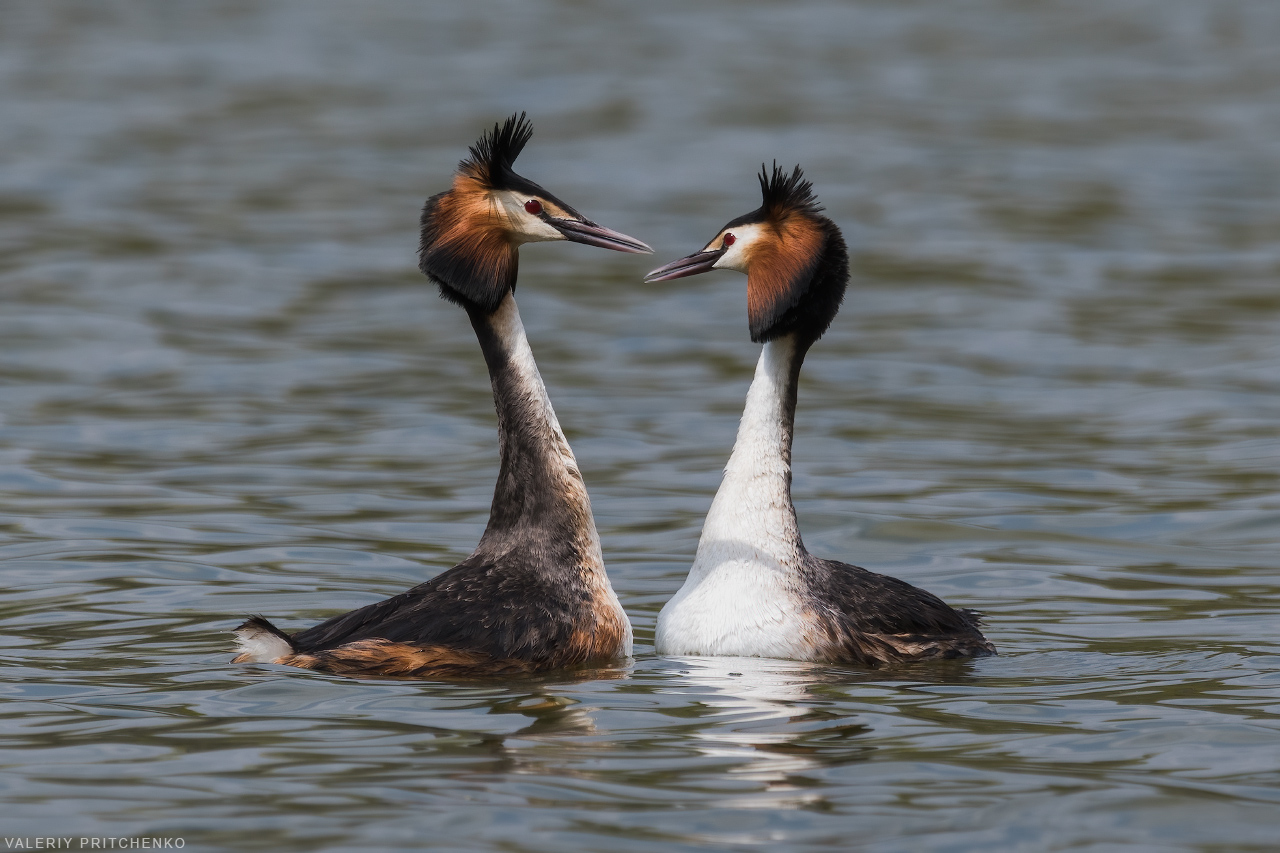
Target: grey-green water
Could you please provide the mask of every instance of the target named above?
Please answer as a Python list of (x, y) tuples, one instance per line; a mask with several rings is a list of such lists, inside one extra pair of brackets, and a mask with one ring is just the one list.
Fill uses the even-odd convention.
[[(1259, 851), (1280, 848), (1280, 570), (1280, 6), (1271, 1), (907, 2), (510, 3), (11, 3), (0, 18), (0, 816), (4, 837), (181, 836), (189, 849), (617, 851), (720, 849), (918, 851)], [(543, 374), (586, 476), (613, 581), (638, 630), (634, 665), (567, 678), (480, 685), (356, 681), (275, 667), (229, 665), (229, 628), (254, 611), (293, 629), (408, 587), (466, 556), (482, 530), (496, 467), (494, 416), (482, 360), (462, 313), (439, 300), (415, 269), (416, 213), (484, 126), (524, 108), (536, 124), (520, 170), (599, 221), (652, 243), (652, 259), (566, 245), (525, 248), (518, 297)], [(757, 349), (746, 339), (744, 279), (729, 273), (645, 287), (644, 271), (701, 245), (724, 221), (757, 205), (754, 170), (770, 159), (803, 164), (854, 247), (851, 294), (802, 375), (794, 493), (810, 550), (891, 573), (986, 614), (1000, 658), (879, 673), (769, 661), (663, 659), (651, 651), (655, 613), (681, 582), (730, 446)]]

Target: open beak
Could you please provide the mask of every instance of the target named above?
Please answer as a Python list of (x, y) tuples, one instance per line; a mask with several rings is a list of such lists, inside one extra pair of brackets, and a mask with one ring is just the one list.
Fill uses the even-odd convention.
[(710, 271), (727, 250), (721, 249), (702, 251), (677, 260), (652, 271), (645, 276), (644, 282), (655, 282), (671, 280), (695, 275)]
[(640, 241), (626, 235), (598, 225), (588, 220), (578, 220), (548, 217), (545, 221), (560, 232), (566, 240), (612, 250), (630, 253), (652, 253), (652, 248)]

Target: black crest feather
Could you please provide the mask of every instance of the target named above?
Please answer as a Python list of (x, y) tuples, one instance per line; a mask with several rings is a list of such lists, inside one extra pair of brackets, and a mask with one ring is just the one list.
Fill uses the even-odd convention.
[(797, 164), (790, 174), (778, 166), (775, 159), (771, 171), (764, 163), (758, 177), (763, 195), (762, 210), (769, 219), (776, 219), (795, 213), (816, 215), (825, 209), (817, 202), (812, 183), (804, 177), (801, 167)]
[(470, 149), (470, 157), (459, 163), (459, 171), (478, 179), (492, 189), (509, 189), (514, 173), (512, 168), (515, 161), (532, 135), (533, 130), (525, 112), (521, 112), (518, 116), (513, 114), (500, 126), (496, 123), (491, 131), (484, 134)]

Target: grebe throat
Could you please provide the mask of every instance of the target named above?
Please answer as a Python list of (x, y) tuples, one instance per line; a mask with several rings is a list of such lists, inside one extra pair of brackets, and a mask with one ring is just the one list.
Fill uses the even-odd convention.
[(765, 342), (747, 396), (734, 447), (703, 529), (694, 570), (710, 556), (716, 563), (739, 556), (765, 562), (775, 561), (781, 567), (797, 567), (804, 551), (791, 494), (791, 459), (798, 377), (803, 355), (793, 334)]

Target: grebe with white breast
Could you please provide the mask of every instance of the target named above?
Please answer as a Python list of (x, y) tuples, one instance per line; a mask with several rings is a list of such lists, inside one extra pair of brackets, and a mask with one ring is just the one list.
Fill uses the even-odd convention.
[(658, 615), (655, 644), (660, 655), (754, 656), (877, 666), (924, 659), (994, 655), (995, 649), (980, 632), (976, 613), (951, 608), (940, 599), (901, 580), (809, 554), (802, 543), (791, 494), (791, 453), (799, 371), (808, 349), (825, 333), (840, 307), (849, 277), (847, 248), (838, 227), (825, 216), (799, 166), (789, 175), (775, 166), (760, 173), (763, 206), (726, 224), (702, 250), (651, 272), (646, 281), (665, 281), (723, 268), (746, 273), (749, 328), (752, 340), (764, 343), (730, 459), (703, 528), (694, 562), (685, 583)]
[(346, 674), (445, 678), (524, 673), (627, 658), (632, 650), (632, 628), (607, 577), (589, 500), (576, 460), (561, 429), (536, 366), (514, 301), (519, 245), (531, 242), (567, 240), (624, 252), (652, 252), (644, 243), (594, 223), (541, 187), (515, 173), (511, 167), (533, 132), (523, 113), (484, 135), (460, 164), (450, 189), (428, 199), (421, 216), (420, 267), (445, 298), (465, 309), (489, 370), (498, 418), (500, 468), (488, 524), (474, 552), (460, 564), (399, 595), (346, 613), (289, 636), (258, 615), (235, 630), (240, 652), (235, 662), (269, 662)]

